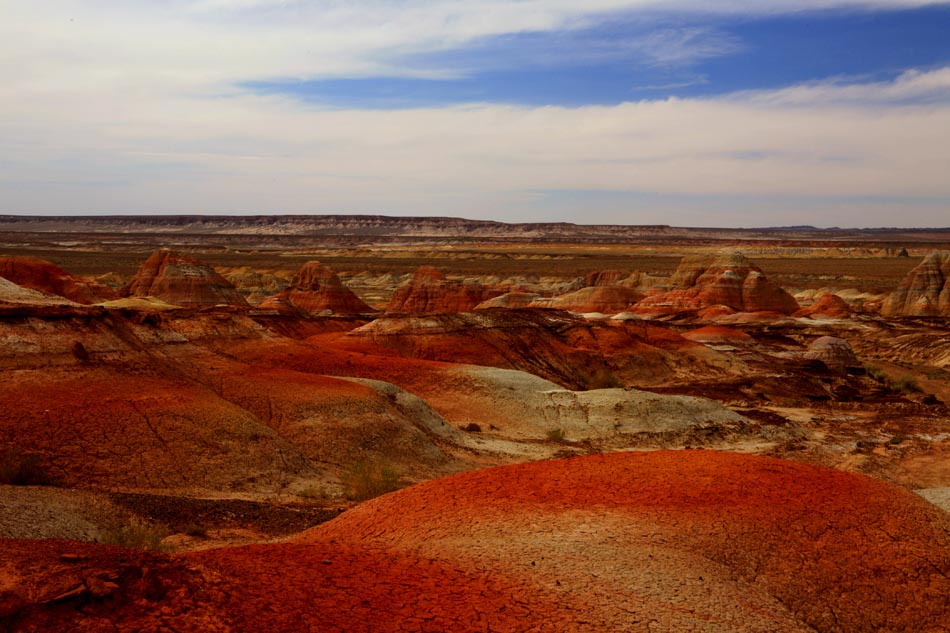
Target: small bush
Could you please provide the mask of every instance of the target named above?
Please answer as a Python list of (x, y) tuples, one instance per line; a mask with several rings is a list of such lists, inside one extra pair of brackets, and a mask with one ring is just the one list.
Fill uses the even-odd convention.
[(101, 543), (131, 548), (158, 551), (164, 551), (162, 540), (170, 534), (169, 530), (161, 524), (151, 524), (140, 520), (135, 517), (126, 522), (113, 524), (104, 530), (100, 539)]
[(309, 499), (327, 499), (329, 496), (323, 486), (314, 484), (300, 490), (296, 495)]
[(397, 490), (401, 487), (399, 472), (390, 464), (381, 460), (364, 460), (354, 464), (343, 476), (343, 482), (347, 490), (346, 495), (349, 500), (364, 501)]
[(904, 375), (892, 381), (891, 388), (895, 391), (905, 393), (918, 393), (923, 392), (915, 377), (908, 375)]
[(35, 453), (20, 453), (15, 450), (9, 450), (0, 457), (0, 483), (12, 485), (55, 485), (55, 479), (47, 470), (42, 463), (42, 457)]
[(199, 538), (208, 538), (208, 533), (207, 528), (196, 524), (189, 524), (185, 525), (181, 531), (188, 536)]
[(558, 427), (547, 431), (546, 436), (549, 441), (558, 442), (564, 442), (566, 438), (565, 433), (563, 429)]
[(461, 429), (467, 432), (478, 433), (482, 432), (482, 427), (478, 424), (473, 422), (468, 424)]
[(866, 364), (865, 367), (868, 375), (875, 380), (879, 382), (886, 382), (888, 377), (881, 366), (873, 364)]

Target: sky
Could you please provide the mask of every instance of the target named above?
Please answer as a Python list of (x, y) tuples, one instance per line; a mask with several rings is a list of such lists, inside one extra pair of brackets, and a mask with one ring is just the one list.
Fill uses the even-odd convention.
[(516, 222), (554, 221), (691, 226), (950, 226), (950, 1), (904, 0), (466, 0), (33, 0), (0, 2), (0, 214), (364, 214), (454, 216)]

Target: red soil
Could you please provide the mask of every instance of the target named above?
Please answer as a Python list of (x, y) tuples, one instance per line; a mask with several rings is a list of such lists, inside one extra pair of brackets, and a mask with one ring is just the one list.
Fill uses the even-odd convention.
[(717, 325), (709, 325), (686, 333), (682, 336), (690, 340), (707, 344), (721, 344), (743, 346), (755, 345), (755, 339), (746, 333), (739, 330)]

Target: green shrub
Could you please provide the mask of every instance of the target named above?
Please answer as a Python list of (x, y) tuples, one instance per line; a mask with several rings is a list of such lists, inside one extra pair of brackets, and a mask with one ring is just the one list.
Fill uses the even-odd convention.
[(564, 442), (566, 438), (565, 431), (561, 428), (555, 428), (547, 431), (546, 436), (548, 440), (555, 442)]
[(918, 393), (923, 392), (915, 377), (908, 375), (904, 375), (891, 382), (891, 388), (895, 391), (905, 393)]
[(55, 485), (55, 480), (42, 463), (41, 455), (34, 453), (21, 453), (15, 449), (5, 452), (0, 459), (0, 483), (12, 485)]
[(390, 464), (382, 460), (364, 460), (354, 464), (343, 476), (343, 482), (346, 487), (346, 495), (349, 500), (364, 501), (397, 490), (401, 487), (399, 471)]
[(160, 524), (151, 524), (136, 518), (132, 518), (126, 522), (118, 522), (111, 525), (103, 531), (99, 540), (101, 543), (115, 545), (124, 547), (157, 551), (163, 551), (165, 548), (161, 541), (171, 533), (167, 528)]

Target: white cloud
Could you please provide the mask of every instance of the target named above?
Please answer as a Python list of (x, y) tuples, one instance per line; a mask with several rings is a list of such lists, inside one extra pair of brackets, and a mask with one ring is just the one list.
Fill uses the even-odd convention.
[[(483, 105), (398, 111), (320, 111), (289, 98), (246, 94), (232, 87), (235, 82), (263, 77), (367, 74), (387, 70), (394, 54), (451, 46), (485, 35), (571, 26), (598, 11), (659, 5), (647, 0), (422, 2), (263, 0), (147, 1), (39, 0), (0, 5), (0, 198), (3, 212), (177, 212), (227, 211), (456, 213), (498, 217), (531, 204), (529, 191), (559, 189), (657, 192), (661, 194), (781, 196), (921, 196), (950, 198), (945, 166), (950, 164), (950, 69), (905, 74), (893, 82), (855, 84), (825, 83), (704, 100), (672, 100), (570, 109)], [(749, 2), (702, 2), (702, 10), (747, 11)], [(757, 10), (797, 10), (807, 5), (801, 2), (762, 2)], [(806, 6), (867, 6), (872, 3), (827, 0)], [(917, 6), (926, 2), (888, 2), (888, 6)], [(701, 4), (683, 1), (675, 5), (686, 10)], [(595, 221), (581, 210), (576, 219)]]

